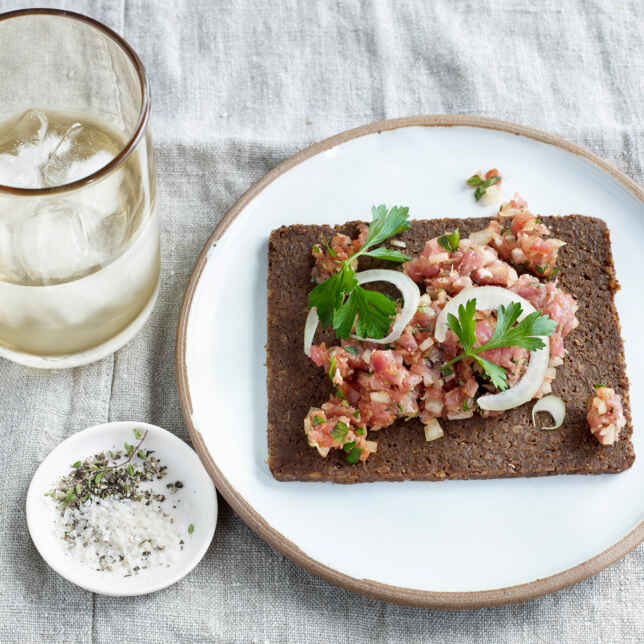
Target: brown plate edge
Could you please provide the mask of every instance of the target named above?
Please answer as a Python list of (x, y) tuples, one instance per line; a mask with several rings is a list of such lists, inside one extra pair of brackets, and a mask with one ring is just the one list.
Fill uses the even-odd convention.
[(644, 202), (644, 190), (626, 175), (584, 148), (561, 138), (536, 129), (496, 119), (470, 115), (420, 115), (376, 122), (343, 132), (312, 145), (279, 164), (242, 195), (215, 228), (199, 256), (185, 292), (180, 312), (176, 341), (176, 372), (181, 407), (193, 445), (220, 493), (245, 523), (266, 542), (297, 565), (329, 582), (355, 592), (389, 602), (420, 607), (446, 609), (467, 609), (494, 606), (528, 600), (568, 587), (599, 572), (627, 554), (644, 541), (644, 521), (621, 540), (597, 555), (578, 565), (545, 578), (522, 584), (498, 589), (466, 592), (436, 592), (393, 586), (370, 580), (351, 577), (322, 564), (308, 556), (292, 542), (268, 524), (232, 486), (215, 464), (205, 445), (202, 435), (192, 424), (192, 407), (187, 376), (186, 359), (186, 333), (193, 296), (206, 263), (208, 252), (248, 203), (277, 178), (305, 160), (344, 142), (370, 134), (407, 127), (420, 126), (457, 126), (476, 127), (503, 131), (553, 145), (584, 158), (600, 167), (632, 192), (640, 201)]

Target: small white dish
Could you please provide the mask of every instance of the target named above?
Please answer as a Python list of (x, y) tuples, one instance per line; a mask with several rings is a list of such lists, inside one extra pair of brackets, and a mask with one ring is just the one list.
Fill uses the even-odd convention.
[[(26, 515), (29, 532), (36, 547), (45, 561), (58, 573), (71, 582), (91, 592), (113, 596), (132, 596), (150, 593), (168, 587), (181, 579), (193, 569), (205, 555), (213, 536), (217, 520), (217, 498), (214, 486), (196, 453), (184, 442), (168, 431), (150, 424), (127, 421), (103, 424), (86, 429), (70, 437), (53, 450), (38, 468), (32, 480), (27, 494)], [(167, 475), (162, 482), (182, 481), (184, 486), (176, 498), (181, 500), (172, 511), (176, 526), (185, 525), (185, 544), (170, 567), (154, 567), (126, 578), (122, 572), (93, 570), (72, 558), (65, 550), (65, 543), (55, 534), (56, 504), (45, 493), (52, 489), (60, 478), (69, 472), (73, 463), (110, 449), (122, 449), (124, 442), (134, 443), (133, 429), (149, 432), (144, 444), (144, 449), (155, 450), (155, 454), (167, 468)], [(193, 533), (187, 533), (191, 523), (194, 527)]]

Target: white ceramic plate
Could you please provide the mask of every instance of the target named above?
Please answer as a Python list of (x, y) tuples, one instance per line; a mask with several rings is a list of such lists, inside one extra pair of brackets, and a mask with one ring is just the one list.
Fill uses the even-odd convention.
[[(184, 442), (169, 432), (157, 426), (134, 422), (116, 422), (93, 427), (73, 435), (54, 449), (38, 468), (29, 487), (26, 504), (27, 524), (34, 544), (47, 563), (58, 573), (73, 583), (92, 592), (115, 596), (133, 596), (157, 591), (173, 584), (189, 573), (202, 559), (213, 537), (217, 519), (217, 499), (213, 484), (194, 451)], [(131, 577), (124, 577), (122, 572), (112, 572), (89, 570), (66, 553), (62, 542), (54, 533), (56, 506), (50, 497), (44, 496), (62, 476), (69, 472), (71, 464), (102, 451), (121, 449), (124, 442), (134, 443), (133, 428), (150, 431), (142, 447), (153, 450), (167, 468), (167, 482), (182, 481), (185, 485), (172, 499), (180, 501), (172, 511), (176, 524), (186, 528), (185, 546), (170, 567), (151, 568)], [(192, 534), (187, 534), (188, 526), (192, 523), (194, 527)]]
[(290, 224), (338, 224), (350, 219), (369, 218), (372, 203), (409, 205), (412, 218), (488, 216), (496, 209), (479, 206), (463, 181), (477, 169), (500, 168), (506, 196), (520, 191), (535, 212), (547, 214), (579, 213), (605, 218), (611, 232), (617, 274), (623, 288), (615, 298), (623, 328), (631, 387), (635, 452), (642, 454), (641, 424), (644, 417), (644, 401), (636, 393), (644, 388), (644, 374), (636, 361), (644, 352), (644, 337), (641, 332), (644, 306), (641, 296), (641, 240), (644, 236), (644, 207), (641, 190), (626, 177), (583, 150), (547, 134), (501, 122), (469, 117), (421, 117), (373, 124), (322, 142), (281, 165), (244, 196), (216, 229), (198, 263), (184, 302), (178, 341), (178, 377), (184, 410), (196, 446), (222, 493), (245, 520), (272, 545), (308, 569), (349, 588), (394, 601), (431, 606), (474, 606), (523, 599), (554, 590), (598, 571), (634, 547), (644, 538), (644, 462), (641, 458), (624, 474), (478, 481), (371, 483), (344, 486), (327, 483), (280, 483), (273, 479), (267, 466), (265, 369), (267, 241), (272, 228)]

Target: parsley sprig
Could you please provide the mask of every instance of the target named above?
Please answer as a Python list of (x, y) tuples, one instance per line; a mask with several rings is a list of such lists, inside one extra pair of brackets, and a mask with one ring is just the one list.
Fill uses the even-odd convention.
[(476, 346), (475, 323), (476, 299), (471, 299), (464, 305), (458, 307), (458, 318), (452, 314), (448, 314), (448, 326), (456, 335), (465, 351), (442, 366), (443, 371), (449, 370), (451, 365), (467, 357), (472, 358), (481, 366), (495, 387), (502, 391), (507, 389), (506, 370), (498, 365), (487, 360), (478, 355), (486, 350), (514, 346), (522, 347), (530, 351), (541, 349), (545, 346), (539, 336), (550, 336), (555, 330), (557, 323), (539, 312), (531, 313), (522, 320), (517, 322), (522, 313), (522, 305), (517, 302), (512, 302), (505, 308), (502, 304), (497, 311), (497, 323), (494, 333), (488, 342), (481, 346)]
[(488, 188), (502, 180), (500, 176), (494, 176), (487, 179), (482, 179), (479, 175), (475, 174), (468, 178), (466, 183), (470, 186), (476, 187), (474, 194), (476, 201), (480, 200), (486, 192)]
[(383, 204), (372, 208), (373, 219), (369, 227), (364, 245), (355, 253), (344, 261), (337, 260), (341, 265), (339, 271), (315, 287), (309, 295), (309, 307), (316, 307), (321, 326), (334, 328), (339, 339), (350, 336), (357, 314), (356, 333), (362, 337), (381, 338), (386, 335), (396, 310), (396, 303), (384, 294), (358, 286), (352, 261), (363, 255), (400, 263), (411, 259), (399, 251), (383, 247), (373, 248), (379, 244), (409, 228), (408, 208), (395, 206), (389, 209)]

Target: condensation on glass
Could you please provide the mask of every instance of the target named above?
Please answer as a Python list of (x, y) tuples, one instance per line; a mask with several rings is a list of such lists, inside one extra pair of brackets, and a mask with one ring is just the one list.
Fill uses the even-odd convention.
[(0, 83), (3, 99), (0, 103), (0, 345), (13, 352), (43, 356), (78, 354), (108, 343), (149, 311), (158, 291), (160, 258), (153, 157), (147, 125), (149, 110), (149, 92), (141, 63), (128, 45), (106, 27), (81, 16), (38, 10), (0, 15)]

